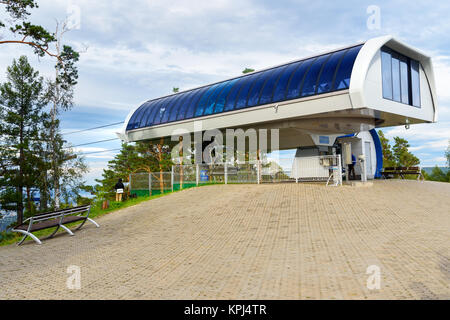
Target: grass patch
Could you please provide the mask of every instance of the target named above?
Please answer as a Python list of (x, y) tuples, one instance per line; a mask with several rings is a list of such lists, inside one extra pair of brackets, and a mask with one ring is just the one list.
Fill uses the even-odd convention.
[[(89, 217), (94, 219), (101, 216), (132, 206), (136, 205), (143, 202), (162, 197), (166, 195), (184, 190), (191, 189), (186, 187), (186, 189), (176, 190), (159, 194), (155, 194), (151, 196), (143, 196), (141, 197), (128, 199), (127, 201), (120, 202), (110, 201), (109, 208), (104, 210), (101, 209), (101, 202), (98, 202), (92, 205)], [(0, 232), (0, 246), (10, 245), (18, 242), (23, 236), (22, 234), (15, 232)], [(48, 236), (54, 232), (55, 228), (50, 228), (48, 229), (40, 230), (33, 233), (37, 238), (42, 239)], [(64, 225), (70, 228), (81, 224), (81, 222), (75, 222), (70, 224)], [(198, 186), (199, 187), (210, 185), (221, 184), (219, 183), (209, 182), (211, 183), (203, 183)], [(56, 234), (63, 233), (67, 233), (61, 228)], [(31, 238), (28, 237), (25, 242), (30, 240), (34, 242)]]

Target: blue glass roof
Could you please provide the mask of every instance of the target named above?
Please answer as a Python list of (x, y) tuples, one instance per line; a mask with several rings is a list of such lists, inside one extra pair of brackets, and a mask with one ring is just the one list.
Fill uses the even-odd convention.
[(318, 56), (293, 62), (261, 71), (245, 75), (232, 79), (148, 101), (142, 105), (134, 112), (129, 121), (126, 130), (130, 130), (182, 120), (196, 118), (208, 115), (229, 112), (235, 110), (284, 101), (342, 90), (349, 88), (351, 74), (354, 62), (363, 44)]

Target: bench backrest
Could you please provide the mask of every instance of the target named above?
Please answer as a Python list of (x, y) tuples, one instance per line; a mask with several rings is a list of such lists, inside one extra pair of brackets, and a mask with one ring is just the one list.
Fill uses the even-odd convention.
[(90, 205), (84, 205), (86, 206), (81, 206), (69, 208), (62, 209), (50, 212), (40, 213), (33, 216), (24, 220), (22, 224), (24, 224), (30, 220), (33, 219), (34, 222), (47, 220), (61, 217), (62, 216), (80, 213), (87, 211), (90, 209)]
[(389, 171), (415, 171), (420, 172), (420, 168), (418, 167), (387, 167), (383, 169), (384, 172)]

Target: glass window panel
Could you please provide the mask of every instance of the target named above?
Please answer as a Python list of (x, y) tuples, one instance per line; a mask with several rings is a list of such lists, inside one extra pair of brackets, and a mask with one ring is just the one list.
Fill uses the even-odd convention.
[(408, 80), (409, 82), (408, 71), (408, 63), (406, 57), (401, 57), (400, 60), (400, 72), (401, 92), (401, 102), (407, 104), (409, 104), (409, 85)]
[(274, 88), (278, 80), (283, 72), (287, 67), (288, 66), (283, 66), (275, 69), (274, 71), (266, 81), (261, 92), (258, 104), (261, 105), (269, 103), (272, 101), (272, 97), (274, 90)]
[(171, 109), (170, 115), (168, 121), (169, 122), (176, 121), (177, 114), (179, 110), (181, 105), (186, 102), (186, 100), (190, 92), (185, 92), (187, 93), (180, 93), (179, 96), (180, 96), (176, 103)]
[(303, 82), (303, 81), (305, 74), (315, 59), (313, 58), (305, 61), (301, 64), (297, 70), (293, 73), (288, 85), (288, 90), (286, 96), (287, 99), (291, 99), (296, 98), (299, 96), (300, 92), (300, 88)]
[(396, 54), (395, 53), (395, 57), (393, 53), (392, 58), (392, 69), (393, 89), (393, 100), (400, 102), (401, 102), (401, 95), (400, 74), (400, 62)]
[(169, 117), (172, 109), (177, 103), (180, 97), (180, 95), (169, 96), (169, 101), (167, 102), (167, 106), (163, 116), (161, 120), (161, 123), (165, 123), (168, 122)]
[(225, 81), (227, 82), (220, 83), (215, 90), (208, 99), (203, 115), (209, 115), (213, 113), (214, 107), (215, 104), (218, 96), (228, 85), (230, 81)]
[(146, 122), (145, 126), (149, 126), (153, 125), (153, 121), (155, 117), (155, 116), (159, 109), (158, 106), (160, 104), (158, 104), (161, 99), (158, 99), (153, 102), (151, 107), (152, 111), (149, 114), (146, 120)]
[(382, 84), (383, 98), (390, 99), (392, 99), (392, 74), (391, 57), (390, 53), (389, 53), (385, 51), (381, 51), (382, 76)]
[(151, 101), (146, 103), (145, 111), (144, 111), (139, 124), (139, 128), (145, 127), (147, 122), (147, 119), (149, 115), (153, 110), (153, 106), (155, 102), (155, 100)]
[(202, 116), (209, 98), (212, 95), (219, 85), (220, 84), (215, 84), (217, 85), (210, 86), (208, 90), (206, 92), (202, 97), (196, 108), (195, 113), (195, 117), (197, 117)]
[(234, 109), (235, 102), (236, 98), (239, 93), (242, 83), (245, 83), (245, 80), (248, 78), (246, 77), (242, 78), (239, 78), (235, 85), (234, 85), (230, 91), (230, 92), (227, 97), (225, 105), (225, 111), (229, 111)]
[(307, 72), (307, 73), (303, 82), (301, 95), (302, 97), (311, 95), (315, 94), (317, 81), (318, 76), (322, 67), (329, 57), (330, 56), (328, 53), (327, 55), (321, 56), (316, 59), (311, 66)]
[(145, 107), (146, 104), (143, 104), (134, 112), (129, 121), (127, 125), (127, 130), (131, 130), (137, 128), (137, 126), (139, 123), (137, 120), (140, 115), (140, 114)]
[(276, 70), (273, 69), (262, 72), (261, 74), (254, 83), (252, 88), (250, 90), (248, 97), (247, 106), (254, 106), (258, 104), (259, 99), (261, 92), (261, 90), (266, 81), (271, 75), (271, 74)]
[(223, 111), (225, 105), (226, 99), (229, 93), (233, 86), (238, 80), (239, 79), (235, 79), (230, 81), (229, 81), (227, 85), (222, 92), (221, 92), (216, 100), (216, 102), (214, 108), (214, 113), (219, 113)]
[(192, 99), (198, 92), (198, 90), (193, 90), (189, 92), (187, 97), (184, 100), (180, 106), (180, 108), (177, 114), (177, 120), (181, 120), (185, 119), (185, 115), (188, 108)]
[(274, 91), (272, 102), (277, 102), (285, 99), (285, 95), (287, 90), (287, 86), (292, 74), (302, 63), (302, 61), (301, 61), (294, 63), (287, 66), (283, 73), (280, 77), (277, 83), (276, 87)]
[(341, 60), (346, 51), (347, 50), (341, 50), (343, 51), (334, 52), (324, 66), (319, 77), (319, 81), (317, 86), (316, 93), (324, 93), (332, 91), (332, 84), (333, 80), (338, 64)]
[(186, 111), (185, 118), (186, 119), (192, 118), (194, 115), (195, 109), (199, 101), (202, 96), (210, 87), (203, 87), (205, 88), (198, 89), (198, 90), (191, 100), (189, 106)]
[(155, 113), (155, 116), (152, 124), (155, 125), (160, 124), (164, 114), (167, 107), (167, 103), (170, 99), (172, 97), (167, 97), (158, 101), (156, 105), (155, 106), (157, 109)]
[(259, 78), (262, 73), (256, 73), (258, 74), (253, 74), (247, 77), (245, 78), (247, 78), (243, 83), (241, 87), (240, 91), (236, 100), (235, 109), (240, 109), (245, 107), (247, 102), (247, 99), (249, 91), (254, 82)]
[(362, 46), (357, 46), (349, 49), (346, 53), (343, 59), (338, 68), (333, 86), (333, 90), (345, 89), (349, 88), (351, 74), (353, 68), (354, 62)]
[(411, 65), (410, 63), (411, 69), (411, 86), (412, 96), (411, 94), (412, 100), (412, 105), (418, 107), (420, 107), (421, 103), (420, 102), (420, 81), (419, 66), (419, 62), (415, 60), (411, 60)]

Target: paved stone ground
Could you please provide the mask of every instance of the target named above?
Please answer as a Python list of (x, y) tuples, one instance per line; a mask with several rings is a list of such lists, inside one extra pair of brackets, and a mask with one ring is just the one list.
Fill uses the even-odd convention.
[[(149, 201), (99, 218), (100, 230), (89, 224), (72, 237), (65, 234), (59, 235), (40, 246), (30, 242), (20, 247), (14, 245), (0, 248), (0, 299), (27, 299), (31, 298), (66, 299), (332, 299), (450, 299), (450, 184), (412, 181), (376, 181), (372, 187), (358, 188), (347, 186), (336, 188), (310, 184), (238, 185), (210, 186), (187, 190)], [(69, 290), (66, 286), (68, 265), (76, 265), (81, 267), (81, 290)], [(381, 289), (368, 291), (366, 269), (370, 265), (378, 265), (381, 271)]]

